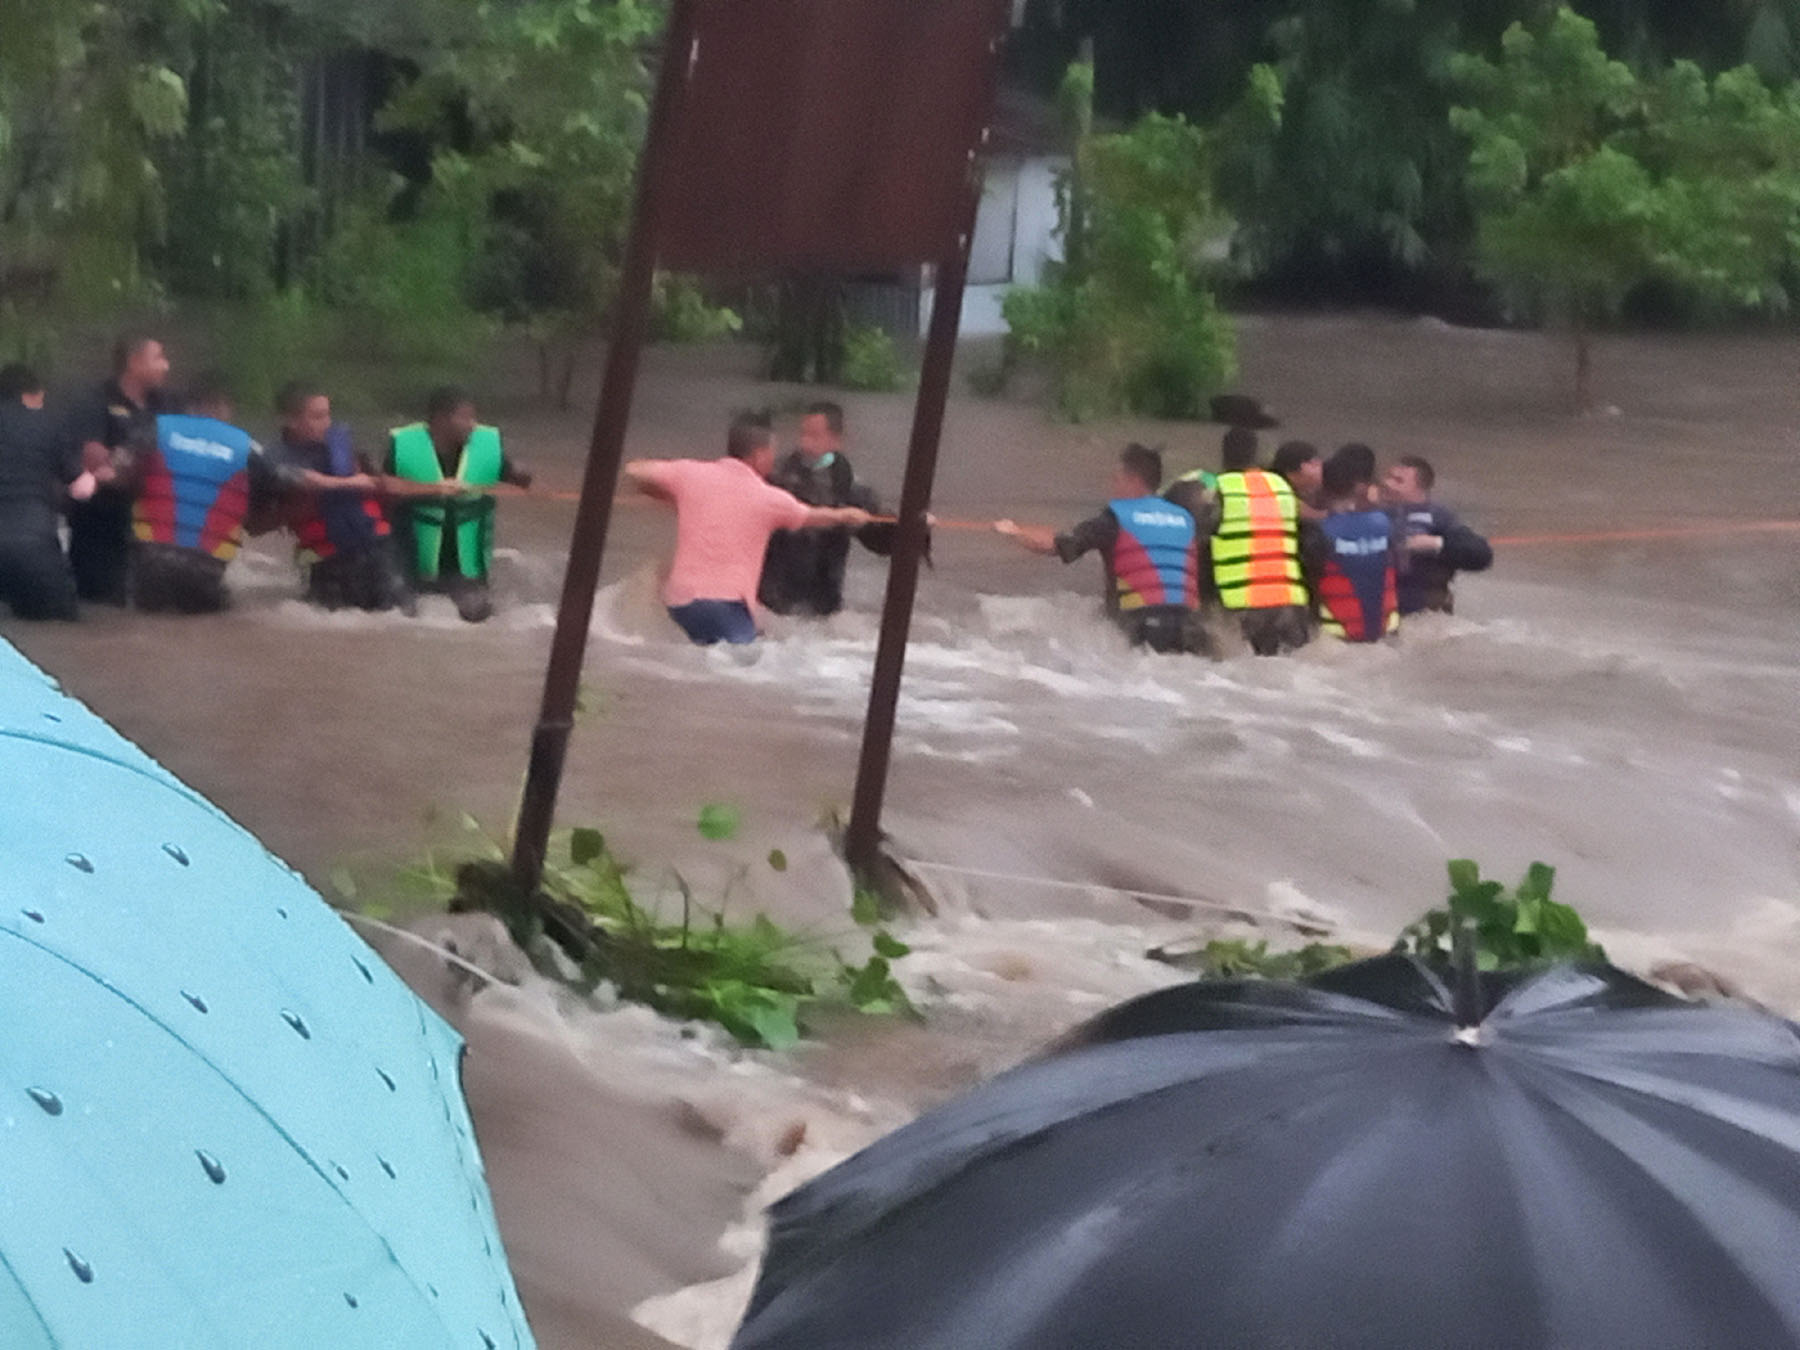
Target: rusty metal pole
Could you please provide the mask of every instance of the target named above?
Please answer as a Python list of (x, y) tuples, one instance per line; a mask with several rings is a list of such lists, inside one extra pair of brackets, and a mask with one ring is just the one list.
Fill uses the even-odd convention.
[(633, 222), (623, 265), (607, 359), (577, 511), (558, 617), (516, 830), (511, 864), (513, 877), (525, 894), (535, 893), (541, 877), (578, 699), (580, 678), (623, 453), (641, 350), (646, 338), (671, 135), (681, 116), (693, 70), (697, 7), (694, 0), (675, 0), (665, 36), (663, 59), (639, 169)]
[(881, 818), (890, 766), (897, 707), (920, 569), (929, 539), (927, 522), (958, 335), (975, 217), (981, 194), (979, 175), (971, 164), (970, 198), (954, 252), (939, 265), (899, 512), (899, 539), (891, 564), (850, 822), (845, 837), (845, 856), (857, 875), (871, 876), (881, 849)]

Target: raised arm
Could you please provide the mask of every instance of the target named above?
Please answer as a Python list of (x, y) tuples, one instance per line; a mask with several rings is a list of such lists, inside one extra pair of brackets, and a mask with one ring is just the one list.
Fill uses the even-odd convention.
[(1021, 525), (1009, 519), (1003, 519), (993, 523), (995, 532), (1012, 539), (1031, 552), (1047, 556), (1055, 555), (1058, 551), (1055, 531), (1049, 527)]
[(814, 507), (808, 509), (802, 529), (820, 529), (845, 527), (859, 529), (870, 524), (872, 518), (869, 512), (859, 507), (842, 507), (836, 508)]

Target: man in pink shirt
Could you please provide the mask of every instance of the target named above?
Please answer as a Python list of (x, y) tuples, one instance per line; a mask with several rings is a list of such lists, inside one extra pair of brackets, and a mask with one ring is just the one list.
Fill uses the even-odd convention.
[(756, 597), (769, 538), (777, 529), (860, 528), (870, 523), (870, 513), (854, 507), (812, 508), (766, 481), (776, 464), (777, 444), (773, 430), (748, 418), (738, 418), (730, 428), (725, 460), (632, 461), (623, 466), (626, 480), (677, 509), (677, 543), (664, 597), (671, 617), (697, 645), (751, 643), (757, 638)]

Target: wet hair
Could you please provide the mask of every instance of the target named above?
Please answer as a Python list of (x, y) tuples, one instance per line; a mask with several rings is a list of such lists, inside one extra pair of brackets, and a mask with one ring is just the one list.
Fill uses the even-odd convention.
[(773, 446), (776, 442), (775, 433), (758, 414), (742, 414), (733, 419), (728, 431), (727, 454), (731, 459), (746, 460), (761, 449)]
[(1350, 497), (1370, 482), (1369, 477), (1361, 473), (1359, 466), (1353, 457), (1344, 457), (1341, 452), (1330, 457), (1325, 461), (1322, 472), (1322, 484), (1324, 495), (1329, 499), (1336, 500)]
[(1295, 440), (1284, 443), (1276, 451), (1270, 465), (1271, 472), (1283, 477), (1290, 476), (1304, 465), (1321, 457), (1317, 447), (1308, 442)]
[(1122, 451), (1119, 461), (1122, 468), (1145, 485), (1149, 492), (1154, 493), (1160, 489), (1164, 473), (1162, 455), (1158, 450), (1133, 442)]
[(845, 422), (845, 412), (841, 405), (830, 401), (820, 401), (810, 404), (805, 411), (805, 415), (823, 417), (832, 435), (840, 437), (844, 434)]
[(1241, 472), (1255, 466), (1259, 450), (1259, 442), (1255, 431), (1247, 427), (1233, 426), (1223, 435), (1221, 467), (1227, 472)]
[(1430, 491), (1435, 483), (1435, 470), (1429, 461), (1422, 456), (1408, 455), (1397, 460), (1398, 465), (1412, 469), (1416, 475), (1419, 486), (1423, 491)]
[(1361, 443), (1349, 443), (1339, 448), (1327, 462), (1327, 468), (1331, 462), (1339, 462), (1348, 467), (1340, 471), (1352, 474), (1354, 485), (1365, 485), (1374, 483), (1377, 471), (1377, 460), (1373, 448)]
[(0, 403), (21, 400), (29, 395), (43, 392), (43, 383), (32, 369), (22, 363), (12, 363), (0, 368)]
[(115, 341), (112, 356), (114, 378), (124, 374), (132, 359), (150, 345), (161, 340), (146, 332), (133, 330), (122, 335)]
[(325, 392), (317, 383), (301, 380), (287, 382), (278, 392), (276, 400), (276, 410), (283, 418), (292, 419), (300, 416), (308, 404), (316, 398), (324, 396)]
[(224, 376), (216, 372), (205, 372), (195, 378), (186, 390), (182, 405), (190, 411), (208, 407), (228, 407), (234, 405), (234, 401), (230, 387)]
[(452, 384), (434, 388), (429, 394), (426, 405), (427, 421), (434, 421), (451, 415), (465, 407), (472, 407), (475, 403), (473, 396), (464, 388)]

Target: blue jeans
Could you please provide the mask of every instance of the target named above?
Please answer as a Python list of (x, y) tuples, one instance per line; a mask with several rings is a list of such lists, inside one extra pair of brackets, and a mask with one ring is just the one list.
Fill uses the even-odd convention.
[(756, 624), (747, 605), (743, 601), (699, 600), (684, 606), (668, 608), (670, 616), (696, 645), (709, 646), (721, 642), (737, 645), (753, 643), (758, 635)]

